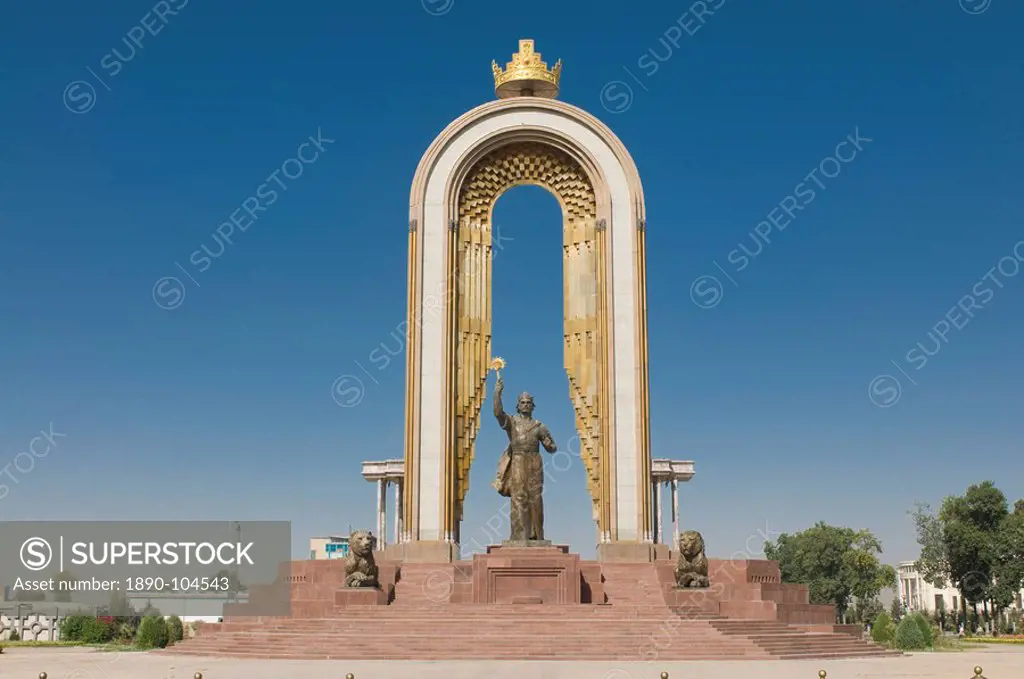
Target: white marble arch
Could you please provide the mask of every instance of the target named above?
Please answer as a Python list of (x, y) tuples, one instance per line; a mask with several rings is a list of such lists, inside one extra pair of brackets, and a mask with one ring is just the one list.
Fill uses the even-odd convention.
[(598, 217), (609, 231), (608, 250), (609, 354), (609, 458), (613, 477), (611, 523), (601, 541), (652, 542), (652, 518), (649, 509), (650, 470), (644, 265), (637, 232), (645, 228), (643, 192), (636, 167), (627, 150), (610, 129), (586, 111), (559, 101), (528, 96), (485, 103), (451, 123), (424, 154), (413, 181), (410, 215), (410, 299), (406, 413), (406, 468), (412, 478), (406, 485), (405, 502), (406, 530), (402, 541), (451, 541), (453, 537), (444, 530), (444, 494), (449, 462), (444, 452), (447, 411), (446, 394), (446, 314), (448, 257), (447, 234), (456, 213), (460, 182), (474, 162), (486, 151), (523, 138), (550, 144), (570, 154), (587, 168), (597, 196)]

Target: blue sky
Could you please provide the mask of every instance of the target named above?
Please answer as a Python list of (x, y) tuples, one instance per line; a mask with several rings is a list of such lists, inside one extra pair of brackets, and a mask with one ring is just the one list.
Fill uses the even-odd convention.
[[(992, 478), (1013, 499), (1024, 496), (1024, 455), (1020, 449), (1020, 373), (1024, 367), (1023, 55), (1017, 46), (1024, 8), (1008, 0), (754, 3), (710, 0), (701, 24), (688, 3), (110, 1), (102, 7), (54, 0), (8, 7), (0, 41), (5, 72), (0, 186), (0, 516), (6, 519), (287, 519), (293, 521), (295, 555), (305, 555), (308, 536), (374, 525), (375, 489), (359, 477), (360, 460), (402, 457), (404, 354), (388, 365), (370, 361), (405, 316), (409, 184), (420, 155), (450, 119), (493, 98), (490, 60), (507, 61), (522, 36), (535, 38), (548, 61), (565, 60), (561, 99), (596, 113), (622, 138), (638, 163), (647, 198), (651, 429), (656, 457), (695, 459), (697, 477), (681, 490), (683, 526), (704, 531), (710, 554), (726, 556), (820, 521), (873, 529), (891, 561), (917, 556), (907, 511), (918, 500), (934, 503), (974, 482)], [(542, 190), (527, 186), (508, 193), (496, 207), (495, 221), (504, 239), (495, 267), (495, 351), (510, 362), (506, 373), (509, 394), (532, 391), (538, 413), (565, 448), (573, 434), (567, 383), (562, 369), (558, 204)], [(553, 473), (547, 489), (548, 537), (593, 556), (593, 531), (580, 461)], [(492, 418), (485, 418), (473, 470), (463, 535), (484, 544), (500, 499), (488, 485), (504, 441)], [(233, 213), (244, 215), (231, 244), (205, 262), (192, 256)], [(361, 375), (366, 391), (357, 407), (339, 408), (331, 384), (341, 375)], [(245, 202), (278, 170), (275, 201), (253, 221), (244, 219)], [(40, 429), (65, 433), (45, 457), (19, 457)], [(303, 154), (315, 161), (282, 167), (309, 138)]]

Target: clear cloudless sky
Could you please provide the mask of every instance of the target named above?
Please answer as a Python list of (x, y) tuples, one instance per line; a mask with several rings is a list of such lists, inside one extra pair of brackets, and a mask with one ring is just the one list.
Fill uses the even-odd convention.
[[(409, 186), (420, 155), (451, 119), (494, 98), (490, 60), (508, 61), (520, 38), (533, 37), (546, 60), (564, 59), (561, 99), (598, 115), (623, 140), (639, 167), (646, 195), (652, 454), (696, 461), (697, 475), (681, 489), (682, 524), (703, 531), (714, 556), (759, 549), (763, 540), (823, 521), (875, 531), (890, 562), (918, 555), (907, 510), (990, 478), (1013, 500), (1024, 496), (1021, 404), (1024, 278), (1012, 253), (1024, 236), (1022, 91), (1024, 6), (1012, 0), (713, 1), (702, 25), (684, 2), (396, 0), (360, 3), (167, 0), (178, 12), (159, 24), (149, 0), (6, 2), (0, 37), (4, 107), (0, 111), (0, 466), (8, 464), (0, 519), (286, 519), (293, 522), (294, 555), (305, 556), (308, 537), (374, 525), (375, 488), (360, 477), (360, 461), (403, 457), (404, 352), (385, 366), (378, 347), (399, 348), (405, 308)], [(560, 216), (556, 201), (541, 189), (525, 186), (502, 197), (494, 216), (504, 241), (494, 263), (494, 353), (506, 357), (509, 397), (527, 388), (562, 448), (577, 449), (562, 362)], [(563, 456), (546, 489), (548, 536), (592, 557), (595, 537), (580, 461)], [(222, 253), (211, 235), (318, 129), (331, 143), (287, 187)], [(501, 500), (489, 486), (504, 438), (485, 410), (463, 528), (469, 548), (501, 538), (485, 528)], [(754, 229), (803, 183), (817, 192), (759, 247)], [(332, 385), (341, 375), (357, 375), (365, 387), (357, 407), (339, 407)], [(977, 304), (935, 345), (928, 333), (967, 295)], [(45, 458), (16, 457), (49, 424), (63, 436)], [(828, 161), (841, 141), (857, 133), (866, 140), (848, 163)], [(205, 245), (215, 255), (205, 269), (191, 257)], [(740, 269), (739, 245), (756, 254)]]

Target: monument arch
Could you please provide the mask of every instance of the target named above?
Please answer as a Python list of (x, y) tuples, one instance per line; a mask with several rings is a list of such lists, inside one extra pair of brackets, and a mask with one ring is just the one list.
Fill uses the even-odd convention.
[(628, 551), (630, 559), (651, 551), (653, 524), (648, 388), (643, 192), (636, 166), (625, 147), (605, 124), (581, 109), (556, 100), (560, 64), (550, 71), (527, 39), (504, 71), (494, 65), (497, 100), (477, 107), (455, 120), (435, 139), (421, 159), (413, 181), (410, 201), (407, 372), (402, 544), (405, 561), (447, 561), (455, 557), (491, 358), (491, 221), (494, 204), (507, 189), (532, 183), (550, 191), (561, 205), (563, 224), (564, 361), (601, 554), (608, 557)]
[[(528, 40), (505, 69), (493, 66), (498, 101), (475, 108), (448, 126), (426, 152), (414, 178), (410, 208), (408, 353), (405, 458), (363, 462), (363, 477), (377, 486), (377, 532), (351, 530), (346, 560), (296, 560), (268, 574), (279, 587), (250, 583), (247, 601), (224, 605), (224, 623), (173, 652), (237, 655), (252, 642), (253, 626), (266, 629), (259, 648), (295, 658), (524, 659), (683, 659), (875, 656), (889, 652), (852, 637), (837, 625), (834, 606), (811, 604), (807, 585), (782, 583), (778, 563), (761, 560), (707, 558), (703, 536), (697, 530), (680, 531), (678, 484), (694, 477), (693, 461), (649, 458), (643, 194), (636, 169), (624, 147), (604, 125), (580, 109), (556, 101), (560, 64), (549, 70)], [(564, 363), (581, 439), (601, 562), (590, 561), (544, 538), (542, 456), (558, 448), (550, 431), (534, 413), (532, 396), (519, 394), (514, 415), (501, 405), (503, 361), (492, 360), (492, 343), (503, 352), (515, 350), (491, 335), (492, 210), (504, 190), (525, 183), (540, 185), (557, 197), (563, 219)], [(484, 414), (493, 416), (508, 438), (506, 451), (482, 462), (496, 465), (495, 492), (510, 498), (509, 538), (457, 563), (462, 513), (476, 438)], [(661, 500), (666, 485), (672, 494), (672, 541), (663, 534)], [(394, 545), (387, 545), (387, 489), (395, 485)], [(490, 406), (483, 410), (489, 367), (498, 372)], [(653, 633), (672, 621), (672, 635)], [(290, 604), (290, 618), (279, 618), (283, 603)], [(296, 646), (296, 637), (314, 639)]]

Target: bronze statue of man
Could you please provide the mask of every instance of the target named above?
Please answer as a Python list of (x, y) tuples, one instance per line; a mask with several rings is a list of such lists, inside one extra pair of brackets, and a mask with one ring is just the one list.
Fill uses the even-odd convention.
[(503, 383), (499, 376), (494, 389), (494, 414), (499, 424), (505, 431), (509, 439), (509, 444), (502, 457), (495, 485), (501, 495), (510, 497), (511, 542), (544, 541), (543, 524), (543, 491), (544, 469), (539, 449), (541, 444), (549, 454), (558, 450), (547, 427), (532, 417), (535, 402), (529, 393), (523, 392), (517, 400), (517, 414), (509, 416), (504, 410), (501, 402)]

